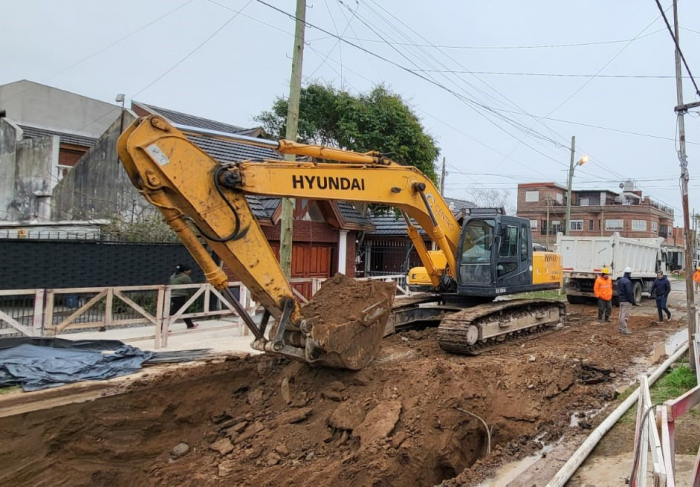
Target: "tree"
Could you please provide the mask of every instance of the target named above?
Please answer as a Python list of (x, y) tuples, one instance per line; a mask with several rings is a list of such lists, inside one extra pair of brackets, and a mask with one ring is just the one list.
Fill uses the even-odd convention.
[[(347, 92), (319, 84), (312, 84), (301, 91), (298, 138), (301, 142), (333, 146), (359, 152), (378, 151), (403, 164), (415, 166), (432, 180), (436, 182), (435, 161), (440, 153), (433, 137), (426, 133), (417, 116), (398, 95), (392, 93), (384, 86), (377, 86), (368, 93), (355, 96)], [(287, 100), (277, 97), (271, 110), (264, 112), (256, 118), (273, 138), (283, 138), (286, 130)]]
[(472, 189), (468, 191), (469, 197), (478, 207), (491, 208), (504, 208), (506, 214), (515, 214), (515, 209), (510, 201), (510, 195), (507, 190), (485, 189)]

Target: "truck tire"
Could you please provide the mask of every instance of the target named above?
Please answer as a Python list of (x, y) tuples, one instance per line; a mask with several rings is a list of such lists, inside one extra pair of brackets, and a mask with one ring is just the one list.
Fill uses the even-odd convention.
[(635, 281), (634, 283), (633, 281), (633, 292), (634, 300), (635, 304), (641, 304), (642, 294), (642, 285), (639, 281)]
[(584, 296), (568, 295), (566, 296), (568, 303), (573, 304), (585, 304), (587, 301), (589, 299)]

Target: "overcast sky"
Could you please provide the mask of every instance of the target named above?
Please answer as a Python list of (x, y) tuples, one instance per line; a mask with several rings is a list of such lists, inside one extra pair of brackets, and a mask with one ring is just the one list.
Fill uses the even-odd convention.
[[(307, 15), (307, 26), (303, 82), (320, 81), (358, 93), (383, 82), (412, 106), (447, 158), (446, 196), (466, 198), (471, 188), (499, 188), (514, 191), (518, 182), (553, 181), (566, 185), (571, 135), (576, 135), (576, 159), (588, 153), (591, 162), (575, 171), (574, 188), (616, 189), (623, 179), (636, 179), (639, 190), (676, 209), (676, 225), (682, 224), (676, 134), (676, 97), (673, 43), (654, 0), (594, 0), (586, 2), (532, 0), (427, 2), (412, 0), (309, 0)], [(140, 101), (243, 126), (255, 126), (254, 116), (269, 108), (276, 96), (287, 96), (294, 28), (293, 19), (257, 0), (0, 0), (2, 12), (0, 85), (25, 78), (112, 103), (117, 92)], [(700, 85), (700, 1), (679, 1), (680, 43), (692, 72)], [(700, 120), (697, 109), (686, 118), (690, 175), (690, 204), (700, 212)], [(264, 0), (284, 12), (294, 13), (295, 0)], [(684, 103), (700, 100), (688, 78), (684, 82)], [(673, 23), (670, 0), (660, 1)]]

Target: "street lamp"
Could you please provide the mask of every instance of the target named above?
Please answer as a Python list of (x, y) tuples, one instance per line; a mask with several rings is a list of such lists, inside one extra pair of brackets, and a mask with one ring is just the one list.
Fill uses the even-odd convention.
[(569, 171), (568, 175), (567, 198), (566, 215), (565, 228), (564, 234), (568, 236), (570, 229), (570, 219), (571, 203), (572, 183), (574, 171), (576, 166), (580, 166), (588, 162), (588, 156), (584, 155), (580, 160), (575, 163), (574, 158), (575, 136), (572, 136), (571, 155), (571, 159)]

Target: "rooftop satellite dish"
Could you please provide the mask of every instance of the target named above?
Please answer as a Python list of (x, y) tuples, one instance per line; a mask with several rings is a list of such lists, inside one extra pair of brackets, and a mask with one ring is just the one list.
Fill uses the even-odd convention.
[(619, 188), (622, 189), (623, 189), (625, 185), (623, 184), (625, 183), (619, 183)]

